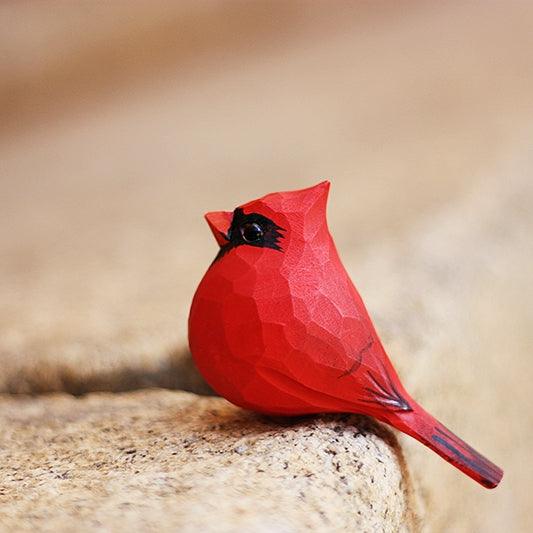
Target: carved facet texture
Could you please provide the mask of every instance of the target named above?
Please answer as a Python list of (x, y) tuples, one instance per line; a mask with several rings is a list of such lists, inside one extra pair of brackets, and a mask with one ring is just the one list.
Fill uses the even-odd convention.
[(239, 227), (232, 223), (231, 212), (208, 213), (206, 217), (221, 249), (201, 282), (194, 297), (189, 318), (189, 341), (191, 350), (200, 371), (215, 390), (233, 403), (245, 408), (271, 414), (292, 415), (329, 412), (348, 412), (369, 414), (413, 436), (485, 486), (495, 487), (502, 476), (502, 472), (436, 421), (411, 399), (403, 387), (385, 352), (363, 303), (341, 262), (327, 226), (326, 211), (329, 182), (323, 182), (313, 187), (297, 191), (274, 193), (240, 206), (235, 212), (239, 219), (266, 221), (275, 229), (275, 244), (259, 240), (249, 244), (237, 234)]

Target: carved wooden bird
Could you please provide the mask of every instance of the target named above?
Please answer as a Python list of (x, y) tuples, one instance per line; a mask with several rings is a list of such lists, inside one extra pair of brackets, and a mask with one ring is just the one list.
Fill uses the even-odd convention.
[(455, 435), (414, 401), (405, 390), (383, 347), (361, 298), (342, 264), (327, 225), (326, 210), (329, 182), (325, 181), (307, 189), (269, 194), (239, 207), (232, 212), (211, 212), (205, 216), (221, 249), (202, 280), (193, 299), (189, 320), (189, 341), (192, 354), (200, 371), (216, 392), (238, 406), (267, 414), (288, 415), (334, 412), (360, 413), (372, 416), (415, 438), (472, 478), (488, 488), (497, 486), (504, 472)]

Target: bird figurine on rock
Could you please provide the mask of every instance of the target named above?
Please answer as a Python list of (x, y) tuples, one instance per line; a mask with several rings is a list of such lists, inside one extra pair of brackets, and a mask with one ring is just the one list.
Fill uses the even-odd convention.
[(218, 253), (197, 288), (189, 315), (189, 344), (194, 359), (202, 375), (217, 393), (238, 406), (270, 415), (298, 415), (318, 413), (358, 413), (372, 416), (415, 438), (485, 487), (495, 488), (501, 480), (503, 471), (459, 438), (416, 403), (405, 390), (383, 347), (361, 298), (342, 264), (327, 225), (325, 212), (330, 182), (324, 181), (312, 187), (294, 191), (273, 193), (238, 207), (232, 212), (210, 212), (205, 217), (220, 247)]

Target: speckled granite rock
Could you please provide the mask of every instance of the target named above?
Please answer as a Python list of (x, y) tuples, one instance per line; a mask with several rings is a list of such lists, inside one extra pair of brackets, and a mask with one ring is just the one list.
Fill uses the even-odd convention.
[(62, 394), (39, 398), (7, 397), (0, 398), (0, 528), (5, 531), (132, 531), (236, 532), (249, 531), (268, 533), (322, 531), (394, 532), (414, 530), (407, 477), (395, 438), (386, 430), (363, 417), (332, 416), (280, 423), (239, 410), (218, 398), (202, 398), (189, 393), (156, 390), (125, 394), (92, 394), (80, 400)]

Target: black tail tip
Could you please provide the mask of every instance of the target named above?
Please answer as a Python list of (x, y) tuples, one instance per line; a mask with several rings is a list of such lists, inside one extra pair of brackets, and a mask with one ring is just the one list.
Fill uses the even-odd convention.
[(480, 484), (482, 484), (485, 488), (492, 489), (496, 488), (500, 483), (502, 479), (504, 474), (503, 470), (498, 467), (495, 467), (495, 472), (491, 477), (479, 479)]
[(503, 470), (489, 460), (443, 426), (437, 426), (432, 437), (433, 444), (437, 444), (436, 451), (452, 464), (486, 488), (491, 489), (497, 487), (503, 476)]

